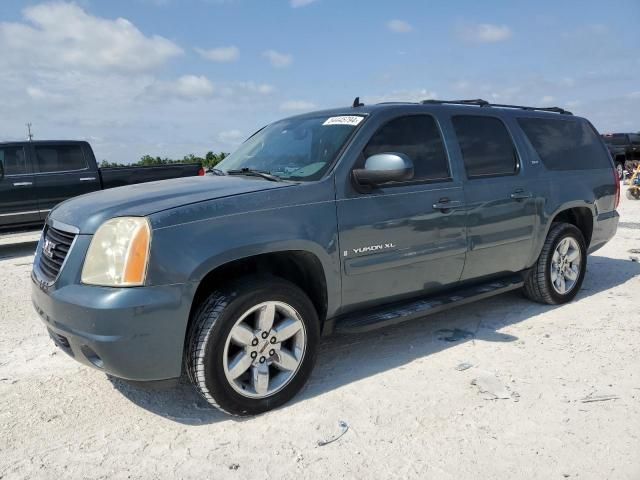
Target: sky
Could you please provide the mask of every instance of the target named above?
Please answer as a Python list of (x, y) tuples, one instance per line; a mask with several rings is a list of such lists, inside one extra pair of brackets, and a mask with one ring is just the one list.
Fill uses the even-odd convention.
[(0, 141), (26, 138), (26, 122), (31, 122), (35, 139), (84, 139), (90, 141), (99, 160), (130, 163), (145, 154), (178, 158), (188, 154), (204, 155), (208, 151), (232, 151), (251, 133), (273, 120), (311, 110), (350, 105), (357, 95), (365, 104), (386, 101), (417, 101), (429, 98), (482, 98), (491, 102), (563, 107), (588, 118), (601, 132), (640, 131), (640, 0), (580, 1), (534, 1), (304, 0), (79, 0), (74, 2), (0, 0)]

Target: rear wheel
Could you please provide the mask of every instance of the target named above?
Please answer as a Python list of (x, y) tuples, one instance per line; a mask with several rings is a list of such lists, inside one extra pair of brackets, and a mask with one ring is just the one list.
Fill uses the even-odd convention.
[(253, 415), (278, 407), (292, 398), (306, 382), (314, 365), (319, 339), (319, 322), (312, 303), (303, 291), (293, 284), (281, 279), (271, 277), (242, 280), (230, 288), (214, 292), (205, 300), (193, 319), (186, 359), (187, 371), (191, 380), (207, 401), (217, 408), (234, 415)]
[(561, 304), (571, 301), (577, 294), (582, 284), (586, 270), (587, 258), (584, 238), (580, 230), (573, 225), (565, 223), (554, 223), (550, 230), (540, 255), (525, 281), (524, 291), (527, 297), (537, 302), (549, 304)]

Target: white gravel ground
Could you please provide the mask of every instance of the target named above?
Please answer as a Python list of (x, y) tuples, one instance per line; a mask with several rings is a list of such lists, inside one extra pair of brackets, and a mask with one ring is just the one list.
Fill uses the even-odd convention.
[[(640, 264), (630, 261), (630, 249), (640, 249), (640, 201), (623, 200), (619, 233), (609, 245), (590, 257), (586, 282), (576, 301), (560, 308), (534, 304), (513, 292), (425, 319), (360, 336), (336, 337), (325, 340), (313, 377), (301, 395), (282, 409), (254, 418), (237, 421), (209, 408), (186, 383), (169, 390), (150, 390), (125, 384), (74, 362), (52, 344), (31, 306), (29, 276), (34, 243), (0, 248), (0, 478), (304, 478), (555, 479), (640, 479)], [(457, 328), (474, 336), (448, 342), (441, 330)], [(340, 434), (340, 421), (345, 421), (350, 429), (337, 441), (321, 447), (317, 442)]]

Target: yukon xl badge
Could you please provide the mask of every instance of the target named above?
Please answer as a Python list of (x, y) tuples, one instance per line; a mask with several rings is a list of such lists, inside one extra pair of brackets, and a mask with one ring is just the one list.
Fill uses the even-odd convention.
[(53, 251), (57, 245), (49, 239), (45, 239), (43, 247), (43, 252), (47, 257), (52, 258), (53, 258)]
[[(354, 248), (352, 249), (354, 254), (359, 255), (357, 254), (371, 253), (379, 251), (387, 250), (388, 249), (395, 248), (395, 244), (391, 243), (384, 243), (362, 247)], [(348, 249), (343, 252), (344, 257), (348, 257)]]

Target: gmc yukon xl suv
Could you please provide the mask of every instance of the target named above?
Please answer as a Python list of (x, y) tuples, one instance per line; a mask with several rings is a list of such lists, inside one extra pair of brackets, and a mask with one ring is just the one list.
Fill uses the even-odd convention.
[(353, 334), (404, 321), (517, 288), (534, 301), (558, 305), (574, 299), (585, 277), (588, 254), (603, 246), (615, 234), (618, 221), (619, 182), (607, 149), (592, 124), (563, 110), (497, 105), (478, 100), (363, 105), (306, 114), (276, 122), (258, 131), (218, 166), (214, 176), (187, 178), (123, 187), (81, 196), (58, 205), (50, 212), (34, 259), (32, 301), (55, 343), (79, 361), (117, 377), (143, 382), (178, 378), (185, 371), (202, 396), (213, 405), (234, 415), (251, 415), (277, 407), (293, 397), (310, 377), (321, 335), (336, 332)]

